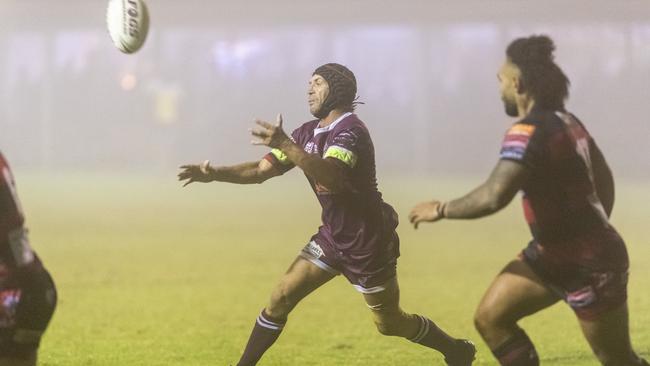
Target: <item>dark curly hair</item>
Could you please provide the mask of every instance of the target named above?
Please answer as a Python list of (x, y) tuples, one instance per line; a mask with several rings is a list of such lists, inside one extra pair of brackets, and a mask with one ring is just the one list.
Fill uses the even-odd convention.
[(507, 58), (521, 70), (523, 89), (532, 96), (537, 106), (554, 110), (564, 110), (564, 101), (568, 98), (570, 81), (561, 69), (554, 61), (554, 55), (555, 45), (552, 39), (545, 35), (534, 35), (529, 37), (514, 39), (507, 48), (506, 52)]
[(357, 100), (357, 85), (354, 73), (344, 66), (336, 63), (328, 63), (317, 68), (312, 75), (319, 75), (325, 79), (329, 87), (329, 93), (320, 110), (316, 112), (315, 117), (320, 118), (325, 118), (331, 110), (338, 109), (347, 112), (352, 112), (359, 103)]

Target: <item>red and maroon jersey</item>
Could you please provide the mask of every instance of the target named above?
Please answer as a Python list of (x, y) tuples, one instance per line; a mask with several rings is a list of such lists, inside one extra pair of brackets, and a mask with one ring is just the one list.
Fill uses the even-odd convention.
[(535, 238), (542, 243), (565, 239), (584, 234), (596, 228), (603, 228), (609, 226), (607, 216), (596, 192), (590, 156), (590, 145), (595, 142), (580, 121), (570, 113), (546, 110), (534, 108), (528, 116), (513, 125), (507, 132), (503, 141), (500, 155), (502, 159), (515, 161), (523, 164), (530, 169), (530, 177), (523, 187), (523, 202), (525, 217)]
[[(310, 121), (293, 131), (291, 138), (308, 153), (317, 155), (323, 158), (335, 159), (346, 168), (347, 190), (337, 193), (331, 192), (308, 176), (306, 176), (322, 207), (322, 225), (319, 229), (318, 237), (329, 242), (339, 249), (353, 251), (373, 250), (392, 233), (397, 224), (397, 215), (391, 206), (383, 202), (381, 193), (377, 189), (374, 147), (367, 127), (355, 114), (346, 113), (328, 126), (319, 129), (319, 120)], [(275, 149), (264, 157), (284, 173), (295, 166), (282, 151)]]
[(14, 268), (23, 266), (34, 262), (35, 256), (29, 244), (27, 232), (24, 226), (25, 220), (20, 202), (17, 195), (14, 179), (9, 166), (4, 156), (0, 153), (0, 260), (0, 267)]

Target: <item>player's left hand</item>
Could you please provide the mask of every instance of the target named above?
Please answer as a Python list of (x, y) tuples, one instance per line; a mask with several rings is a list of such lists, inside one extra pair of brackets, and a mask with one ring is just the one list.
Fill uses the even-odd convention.
[(202, 163), (197, 165), (184, 165), (180, 166), (181, 171), (178, 175), (178, 180), (184, 182), (183, 187), (184, 187), (194, 182), (201, 182), (206, 183), (212, 181), (211, 173), (214, 172), (214, 168), (210, 164), (210, 160), (206, 160)]
[(444, 210), (446, 203), (435, 200), (431, 201), (423, 202), (414, 207), (411, 211), (409, 215), (409, 220), (413, 225), (416, 230), (420, 222), (435, 222), (443, 218), (444, 218)]
[(250, 141), (253, 145), (263, 145), (279, 149), (285, 143), (290, 140), (282, 128), (283, 120), (281, 114), (278, 114), (275, 124), (270, 123), (256, 118), (255, 122), (257, 125), (255, 129), (251, 129), (251, 133), (257, 140)]

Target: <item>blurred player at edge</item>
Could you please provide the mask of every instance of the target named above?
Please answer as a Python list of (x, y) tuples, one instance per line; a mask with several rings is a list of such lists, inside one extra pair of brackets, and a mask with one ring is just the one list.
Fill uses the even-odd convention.
[(511, 261), (496, 278), (485, 294), (476, 312), (474, 324), (501, 365), (538, 365), (539, 361), (533, 343), (517, 323), (519, 319), (546, 308), (560, 300), (567, 302), (577, 316), (584, 335), (602, 365), (648, 365), (633, 352), (629, 335), (627, 299), (628, 257), (624, 242), (608, 221), (614, 202), (614, 182), (609, 168), (601, 152), (583, 124), (563, 107), (568, 94), (569, 80), (553, 60), (554, 42), (545, 36), (515, 39), (507, 48), (505, 62), (498, 73), (501, 93), (507, 115), (518, 118), (506, 133), (502, 144), (499, 161), (487, 181), (465, 196), (448, 202), (432, 201), (419, 204), (411, 211), (410, 220), (416, 227), (422, 222), (432, 222), (442, 219), (471, 219), (489, 215), (505, 207), (519, 190), (523, 191), (524, 213), (534, 238), (515, 260)]
[(36, 365), (37, 353), (41, 337), (51, 319), (56, 303), (56, 291), (52, 279), (30, 246), (24, 222), (25, 218), (18, 198), (12, 173), (4, 156), (0, 152), (0, 168), (2, 176), (0, 180), (0, 366), (27, 366)]
[(449, 365), (471, 365), (476, 350), (471, 342), (452, 338), (424, 316), (406, 313), (399, 307), (399, 289), (396, 274), (396, 262), (399, 255), (399, 240), (395, 230), (398, 224), (397, 215), (391, 206), (383, 202), (376, 183), (374, 148), (366, 125), (354, 114), (357, 88), (355, 76), (350, 70), (340, 64), (326, 64), (316, 69), (309, 82), (308, 99), (311, 114), (317, 118), (294, 130), (289, 138), (282, 129), (282, 116), (273, 124), (258, 120), (252, 135), (257, 139), (253, 144), (270, 146), (273, 150), (259, 161), (228, 167), (211, 167), (207, 164), (183, 166), (178, 179), (193, 182), (223, 181), (242, 184), (263, 182), (270, 178), (281, 175), (296, 166), (303, 170), (322, 207), (322, 226), (303, 249), (273, 291), (268, 305), (258, 317), (238, 366), (255, 365), (280, 334), (291, 311), (301, 299), (339, 274), (344, 275), (357, 291), (363, 295), (380, 333), (405, 338), (443, 353)]

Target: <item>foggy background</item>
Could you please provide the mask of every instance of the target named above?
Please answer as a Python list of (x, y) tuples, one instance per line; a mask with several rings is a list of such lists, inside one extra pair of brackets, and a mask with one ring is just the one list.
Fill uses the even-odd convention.
[(356, 110), (372, 131), (380, 174), (437, 174), (449, 176), (484, 176), (496, 162), (503, 133), (513, 121), (505, 116), (498, 92), (496, 72), (504, 58), (504, 51), (511, 39), (536, 33), (549, 34), (557, 43), (556, 59), (572, 81), (567, 108), (581, 118), (602, 148), (617, 177), (646, 181), (650, 175), (650, 0), (632, 1), (596, 0), (556, 1), (477, 0), (469, 1), (409, 1), (391, 2), (364, 0), (306, 1), (189, 1), (148, 0), (152, 26), (145, 46), (134, 55), (123, 55), (114, 47), (105, 28), (105, 1), (95, 0), (0, 1), (0, 148), (17, 170), (53, 171), (167, 172), (173, 176), (179, 164), (210, 159), (216, 165), (259, 159), (267, 149), (251, 146), (248, 131), (254, 117), (273, 120), (279, 111), (284, 114), (287, 133), (310, 119), (306, 101), (307, 82), (316, 66), (329, 62), (345, 63), (356, 75), (363, 104)]

